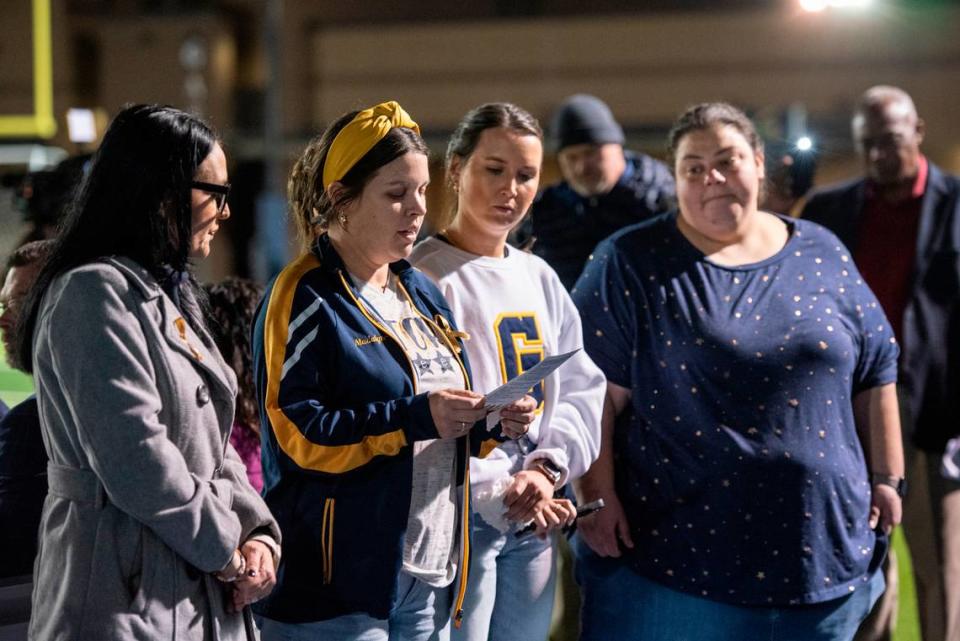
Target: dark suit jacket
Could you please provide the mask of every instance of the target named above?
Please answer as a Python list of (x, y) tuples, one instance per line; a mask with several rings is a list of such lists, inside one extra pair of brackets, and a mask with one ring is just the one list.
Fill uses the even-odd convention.
[[(907, 411), (912, 420), (914, 440), (918, 447), (931, 452), (942, 452), (948, 439), (960, 434), (960, 179), (945, 173), (931, 163), (923, 199), (917, 238), (916, 260), (911, 278), (911, 293), (904, 315), (899, 380), (906, 390)], [(856, 251), (859, 219), (863, 209), (865, 180), (859, 179), (819, 190), (810, 197), (801, 215), (832, 230), (852, 251)]]
[(43, 445), (36, 397), (32, 396), (11, 409), (0, 421), (0, 525), (0, 550), (4, 550), (3, 557), (0, 561), (0, 578), (30, 574), (36, 552), (38, 531), (43, 502), (47, 492), (47, 456)]

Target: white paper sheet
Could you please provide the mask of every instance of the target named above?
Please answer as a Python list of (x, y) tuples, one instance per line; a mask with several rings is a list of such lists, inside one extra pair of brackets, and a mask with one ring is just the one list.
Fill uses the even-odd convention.
[(485, 400), (485, 406), (488, 411), (496, 411), (522, 398), (533, 387), (548, 376), (565, 362), (579, 350), (574, 350), (568, 353), (547, 357), (532, 368), (515, 377), (503, 385), (488, 393)]

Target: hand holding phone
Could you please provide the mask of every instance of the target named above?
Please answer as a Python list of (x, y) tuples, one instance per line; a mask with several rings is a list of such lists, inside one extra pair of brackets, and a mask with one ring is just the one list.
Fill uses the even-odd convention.
[[(578, 507), (576, 519), (595, 513), (605, 507), (605, 501), (601, 498)], [(536, 530), (536, 524), (531, 522), (516, 532), (515, 537), (520, 538), (530, 534)], [(562, 531), (566, 532), (573, 528), (577, 520), (572, 525), (564, 527)]]

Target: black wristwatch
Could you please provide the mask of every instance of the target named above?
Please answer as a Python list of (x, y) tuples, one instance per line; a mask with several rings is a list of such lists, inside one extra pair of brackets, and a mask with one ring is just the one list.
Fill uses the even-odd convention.
[(873, 484), (880, 484), (887, 485), (894, 488), (899, 497), (904, 498), (907, 491), (907, 483), (906, 478), (889, 475), (877, 473), (871, 473), (871, 480)]
[(553, 484), (555, 488), (562, 475), (562, 470), (549, 459), (545, 458), (537, 458), (533, 464), (531, 469), (534, 469), (543, 473), (552, 484)]

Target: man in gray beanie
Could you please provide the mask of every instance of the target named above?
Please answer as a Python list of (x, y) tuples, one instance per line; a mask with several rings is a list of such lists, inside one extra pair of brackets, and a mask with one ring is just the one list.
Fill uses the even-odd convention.
[(624, 132), (605, 103), (592, 95), (576, 94), (563, 101), (554, 116), (551, 130), (558, 149), (558, 162), (564, 180), (545, 189), (532, 206), (530, 232), (537, 239), (532, 250), (552, 266), (568, 290), (572, 288), (597, 243), (626, 225), (642, 221), (666, 210), (672, 206), (675, 194), (672, 172), (662, 163), (646, 155), (624, 150)]

